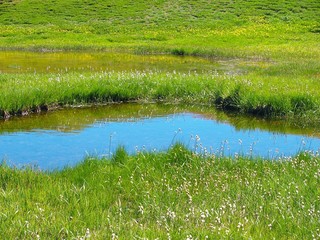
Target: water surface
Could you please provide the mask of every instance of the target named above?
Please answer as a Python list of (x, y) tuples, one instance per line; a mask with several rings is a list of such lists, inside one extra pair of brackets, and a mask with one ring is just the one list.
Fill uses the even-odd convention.
[(238, 59), (222, 59), (204, 58), (189, 56), (159, 55), (138, 55), (126, 53), (104, 52), (32, 52), (10, 51), (0, 51), (0, 73), (53, 73), (78, 72), (83, 72), (88, 71), (92, 72), (103, 71), (149, 71), (178, 72), (220, 72), (230, 74), (238, 74), (245, 71), (246, 67), (254, 65), (255, 66), (266, 67), (272, 63), (260, 60), (258, 61), (246, 61)]
[[(0, 160), (5, 160), (9, 165), (16, 166), (35, 165), (43, 169), (60, 169), (68, 165), (74, 165), (83, 160), (85, 156), (92, 155), (100, 157), (110, 157), (118, 145), (124, 145), (129, 152), (133, 154), (139, 151), (160, 151), (168, 149), (174, 142), (181, 142), (197, 153), (202, 154), (206, 152), (221, 155), (237, 155), (260, 156), (268, 158), (274, 158), (293, 155), (302, 150), (309, 149), (317, 151), (319, 147), (320, 129), (315, 127), (298, 127), (291, 123), (283, 121), (274, 121), (230, 115), (209, 108), (160, 105), (117, 104), (90, 108), (73, 108), (18, 118), (14, 118), (7, 121), (0, 121)], [(228, 74), (241, 74), (250, 66), (263, 68), (273, 63), (262, 61), (246, 61), (238, 59), (212, 59), (187, 56), (157, 55), (137, 55), (125, 53), (103, 52), (50, 52), (40, 53), (28, 52), (0, 51), (0, 74), (47, 73), (118, 71), (143, 71), (219, 73)]]
[(309, 150), (318, 151), (320, 147), (320, 131), (316, 128), (300, 128), (284, 121), (274, 121), (236, 116), (231, 117), (224, 113), (208, 108), (190, 107), (151, 104), (146, 105), (130, 104), (116, 104), (91, 108), (69, 109), (64, 109), (60, 111), (13, 119), (0, 122), (0, 157), (10, 165), (18, 166), (31, 165), (45, 170), (60, 169), (67, 165), (71, 166), (81, 161), (88, 155), (92, 155), (101, 157), (105, 156), (109, 157), (113, 154), (117, 146), (122, 145), (132, 154), (138, 151), (161, 151), (167, 149), (175, 142), (181, 142), (197, 153), (202, 154), (206, 152), (219, 155), (236, 156), (234, 155), (260, 156), (271, 159), (275, 159), (282, 156), (292, 156), (303, 150)]

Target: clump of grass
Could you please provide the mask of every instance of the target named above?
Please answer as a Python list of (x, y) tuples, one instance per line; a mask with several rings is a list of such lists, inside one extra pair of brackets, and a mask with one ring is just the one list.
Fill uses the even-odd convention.
[(127, 151), (126, 150), (124, 146), (118, 146), (114, 154), (111, 159), (111, 160), (114, 164), (123, 165), (124, 165), (127, 160), (129, 156)]
[(242, 157), (232, 159), (209, 155), (198, 155), (187, 152), (181, 145), (177, 144), (170, 151), (157, 153), (141, 152), (133, 156), (123, 154), (123, 149), (119, 150), (120, 159), (125, 155), (127, 159), (121, 164), (116, 164), (112, 161), (89, 158), (82, 163), (72, 168), (67, 168), (61, 171), (43, 172), (37, 170), (8, 168), (4, 163), (0, 167), (0, 194), (1, 214), (0, 229), (3, 238), (10, 239), (60, 238), (69, 239), (81, 238), (106, 239), (139, 238), (156, 239), (185, 239), (189, 238), (198, 239), (260, 238), (269, 239), (273, 238), (280, 239), (290, 236), (294, 239), (310, 239), (319, 237), (319, 199), (320, 159), (318, 154), (303, 152), (295, 157), (278, 159), (274, 161), (266, 161), (259, 159), (250, 160)]
[(173, 49), (172, 52), (173, 55), (177, 55), (182, 56), (186, 54), (185, 50), (183, 49)]
[(173, 145), (168, 151), (166, 158), (167, 159), (169, 164), (176, 164), (181, 165), (187, 163), (188, 161), (192, 161), (192, 160), (194, 157), (193, 153), (181, 143), (177, 143)]

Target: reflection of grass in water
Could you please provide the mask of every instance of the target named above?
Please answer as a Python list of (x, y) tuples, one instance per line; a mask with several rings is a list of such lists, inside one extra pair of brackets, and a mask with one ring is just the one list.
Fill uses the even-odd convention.
[(36, 171), (11, 169), (5, 166), (0, 166), (0, 177), (2, 188), (0, 200), (1, 212), (0, 230), (3, 238), (9, 239), (19, 236), (19, 238), (32, 239), (38, 236), (42, 238), (62, 238), (69, 239), (90, 236), (94, 239), (109, 239), (115, 237), (130, 239), (140, 237), (165, 239), (169, 236), (173, 239), (185, 239), (189, 236), (200, 239), (214, 239), (224, 237), (278, 239), (289, 234), (298, 239), (308, 239), (319, 235), (318, 226), (319, 213), (317, 204), (319, 193), (318, 187), (320, 162), (319, 156), (303, 153), (296, 157), (277, 161), (248, 160), (240, 157), (232, 160), (220, 157), (196, 155), (178, 144), (163, 153), (152, 153), (142, 152), (134, 156), (128, 156), (124, 149), (119, 149), (113, 157), (113, 161), (97, 160), (89, 158), (76, 167), (58, 172), (47, 173)]
[[(97, 122), (112, 121), (138, 121), (142, 119), (168, 115), (186, 112), (200, 114), (199, 117), (228, 123), (232, 125), (237, 129), (259, 129), (281, 133), (314, 136), (320, 136), (320, 132), (319, 125), (315, 122), (304, 120), (298, 123), (295, 118), (290, 121), (287, 119), (276, 119), (254, 118), (251, 116), (240, 115), (236, 113), (225, 113), (209, 106), (200, 105), (154, 104), (132, 104), (109, 104), (102, 106), (93, 106), (75, 108), (71, 107), (45, 113), (38, 114), (34, 114), (30, 116), (12, 118), (10, 121), (4, 121), (0, 122), (0, 133), (9, 132), (32, 131), (33, 129), (54, 130), (66, 132), (71, 132), (80, 130), (87, 126)], [(178, 129), (177, 134), (180, 133)]]
[(80, 72), (114, 71), (143, 71), (154, 70), (168, 72), (176, 71), (189, 73), (187, 72), (196, 70), (200, 72), (204, 71), (207, 72), (215, 69), (223, 71), (222, 66), (215, 61), (209, 59), (193, 57), (192, 56), (178, 57), (170, 55), (136, 55), (124, 53), (106, 52), (102, 53), (96, 52), (51, 52), (47, 53), (31, 52), (5, 51), (0, 53), (0, 70), (4, 73), (57, 73)]
[(167, 104), (136, 104), (109, 104), (101, 106), (71, 107), (34, 115), (30, 116), (20, 117), (10, 119), (10, 121), (2, 121), (0, 125), (1, 130), (10, 131), (23, 131), (35, 129), (47, 129), (54, 130), (61, 129), (66, 132), (78, 130), (93, 123), (103, 121), (126, 121), (126, 119), (139, 119), (147, 117), (155, 117), (161, 115), (171, 114), (177, 112), (183, 111), (184, 107), (165, 105)]

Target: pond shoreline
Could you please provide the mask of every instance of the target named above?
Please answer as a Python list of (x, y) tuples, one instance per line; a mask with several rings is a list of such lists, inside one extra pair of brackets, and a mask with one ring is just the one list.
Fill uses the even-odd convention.
[[(0, 109), (0, 121), (7, 121), (14, 117), (19, 117), (30, 116), (42, 113), (50, 112), (67, 108), (85, 108), (90, 107), (111, 105), (118, 104), (126, 104), (130, 103), (137, 104), (160, 104), (181, 105), (185, 105), (184, 101), (175, 100), (174, 102), (170, 101), (162, 100), (130, 100), (128, 101), (96, 102), (92, 103), (78, 104), (62, 104), (40, 105), (29, 109), (14, 111), (4, 111)], [(288, 121), (295, 120), (299, 122), (299, 120), (304, 121), (310, 125), (317, 125), (320, 119), (316, 118), (311, 118), (304, 114), (298, 115), (275, 115), (271, 116), (268, 109), (273, 107), (271, 106), (267, 106), (256, 109), (253, 109), (248, 112), (244, 113), (239, 109), (235, 108), (234, 105), (230, 104), (228, 99), (221, 99), (217, 100), (215, 104), (201, 103), (196, 104), (202, 106), (213, 107), (226, 113), (230, 113), (262, 118), (269, 119), (277, 119), (282, 120), (287, 119)]]
[(262, 117), (309, 119), (314, 122), (320, 121), (320, 98), (319, 94), (316, 68), (318, 63), (312, 60), (301, 63), (294, 59), (288, 62), (284, 61), (248, 61), (243, 58), (232, 58), (227, 61), (184, 56), (180, 57), (172, 55), (140, 55), (112, 52), (105, 53), (99, 52), (90, 53), (86, 52), (34, 53), (30, 52), (0, 52), (3, 72), (0, 76), (0, 89), (3, 94), (0, 97), (0, 118), (8, 119), (12, 116), (23, 116), (35, 113), (49, 111), (66, 106), (90, 105), (112, 103), (139, 102), (159, 102), (197, 104), (204, 104), (228, 111)]
[(9, 121), (0, 122), (0, 156), (7, 160), (10, 165), (23, 167), (24, 163), (38, 165), (41, 169), (58, 168), (81, 161), (84, 156), (91, 155), (100, 157), (113, 155), (117, 146), (125, 146), (130, 154), (134, 154), (138, 151), (161, 151), (171, 147), (176, 142), (182, 143), (198, 154), (213, 154), (217, 156), (228, 156), (232, 157), (241, 156), (262, 157), (269, 160), (274, 160), (279, 157), (292, 156), (303, 150), (318, 151), (320, 144), (320, 127), (302, 126), (298, 127), (284, 120), (269, 120), (262, 118), (242, 117), (234, 113), (229, 115), (222, 111), (206, 105), (199, 106), (195, 105), (191, 106), (176, 104), (142, 103), (115, 103), (105, 105), (69, 106), (45, 113), (34, 114), (34, 116), (14, 117)]

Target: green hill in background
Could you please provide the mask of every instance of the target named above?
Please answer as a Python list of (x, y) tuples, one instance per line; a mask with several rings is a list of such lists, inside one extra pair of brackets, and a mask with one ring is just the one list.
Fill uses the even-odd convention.
[[(155, 0), (115, 1), (89, 0), (85, 1), (71, 0), (64, 1), (60, 0), (42, 1), (38, 0), (20, 1), (11, 1), (1, 0), (0, 5), (0, 46), (5, 49), (20, 48), (36, 50), (45, 48), (54, 49), (108, 49), (113, 48), (131, 50), (142, 52), (168, 52), (180, 54), (188, 53), (195, 54), (224, 55), (250, 55), (257, 51), (262, 54), (267, 51), (276, 52), (284, 47), (274, 47), (290, 43), (292, 47), (308, 45), (308, 51), (318, 43), (320, 30), (320, 4), (319, 0), (281, 1), (254, 0), (248, 1), (228, 1), (224, 0), (212, 1), (205, 0), (195, 1), (180, 0), (172, 1)], [(269, 45), (268, 49), (256, 46)]]
[(70, 25), (87, 25), (101, 34), (98, 27), (103, 27), (106, 34), (108, 31), (114, 31), (118, 28), (123, 29), (135, 29), (138, 27), (146, 29), (165, 28), (174, 28), (178, 27), (183, 28), (195, 27), (222, 28), (233, 26), (240, 26), (252, 23), (262, 22), (267, 23), (297, 23), (306, 24), (319, 21), (320, 11), (320, 3), (316, 0), (290, 1), (264, 0), (260, 1), (254, 0), (248, 1), (242, 0), (238, 1), (226, 0), (211, 1), (205, 0), (190, 1), (184, 0), (167, 1), (155, 0), (137, 0), (133, 1), (125, 0), (114, 1), (92, 0), (81, 1), (77, 0), (54, 0), (48, 1), (31, 0), (27, 1), (2, 1), (0, 8), (2, 13), (0, 18), (1, 24), (23, 24), (28, 25), (51, 24), (59, 26)]

